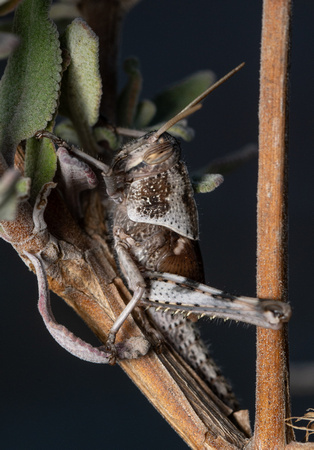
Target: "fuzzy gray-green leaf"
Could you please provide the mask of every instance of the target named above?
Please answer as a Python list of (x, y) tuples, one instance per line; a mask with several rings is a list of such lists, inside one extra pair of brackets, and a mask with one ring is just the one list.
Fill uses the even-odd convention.
[(39, 129), (45, 128), (47, 123), (52, 117), (57, 105), (59, 89), (61, 66), (61, 54), (56, 27), (48, 17), (48, 13), (50, 2), (46, 0), (25, 0), (16, 10), (13, 27), (13, 31), (20, 39), (20, 44), (10, 57), (0, 84), (0, 148), (8, 164), (12, 165), (16, 147), (19, 142), (30, 137)]
[(71, 59), (70, 65), (65, 73), (62, 88), (61, 106), (67, 110), (73, 122), (77, 124), (92, 126), (96, 123), (99, 113), (99, 108), (102, 90), (98, 59), (98, 38), (88, 25), (81, 19), (75, 19), (68, 27), (62, 41), (65, 47), (69, 52)]
[(79, 137), (77, 133), (71, 120), (67, 119), (63, 120), (57, 124), (54, 130), (55, 135), (59, 136), (61, 138), (67, 142), (68, 142), (76, 146), (80, 145)]
[(54, 177), (57, 166), (57, 158), (54, 146), (51, 141), (47, 139), (43, 139), (39, 141), (34, 138), (32, 138), (27, 141), (25, 159), (25, 176), (30, 177), (32, 181), (30, 197), (30, 201), (33, 205), (43, 185), (51, 181)]
[(67, 28), (65, 34), (62, 39), (62, 44), (69, 53), (71, 60), (70, 64), (63, 77), (60, 109), (60, 113), (70, 118), (79, 136), (81, 146), (89, 153), (93, 155), (97, 155), (99, 150), (91, 129), (98, 119), (101, 96), (102, 92), (101, 79), (99, 71), (98, 56), (98, 38), (88, 25), (81, 19), (75, 19)]
[(195, 98), (207, 89), (215, 80), (215, 75), (210, 71), (200, 71), (171, 86), (156, 96), (153, 100), (157, 108), (157, 113), (154, 118), (154, 122), (165, 122), (176, 115), (180, 111)]
[(224, 180), (222, 175), (218, 174), (205, 174), (199, 177), (193, 177), (192, 175), (192, 185), (195, 193), (208, 193), (212, 191), (218, 187), (223, 181)]

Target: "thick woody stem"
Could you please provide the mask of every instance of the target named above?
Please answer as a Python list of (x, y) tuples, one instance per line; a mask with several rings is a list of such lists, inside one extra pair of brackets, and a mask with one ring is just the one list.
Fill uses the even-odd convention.
[[(287, 103), (291, 1), (287, 0), (264, 0), (263, 9), (262, 37), (259, 116), (260, 124), (259, 147), (258, 212), (257, 295), (261, 298), (270, 298), (286, 301), (288, 288), (287, 271), (287, 181)], [(257, 337), (257, 379), (255, 432), (254, 445), (256, 449), (264, 449), (283, 448), (292, 438), (291, 431), (286, 431), (285, 420), (290, 408), (288, 375), (287, 330), (273, 331), (258, 328)]]

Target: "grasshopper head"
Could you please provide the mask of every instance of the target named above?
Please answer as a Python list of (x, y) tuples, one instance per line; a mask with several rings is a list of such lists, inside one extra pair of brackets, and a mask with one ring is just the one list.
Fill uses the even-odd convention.
[(168, 133), (164, 133), (156, 139), (155, 132), (151, 132), (135, 140), (128, 143), (123, 147), (113, 160), (111, 165), (111, 169), (114, 174), (125, 173), (125, 181), (131, 181), (136, 179), (153, 175), (169, 170), (173, 165), (177, 163), (180, 158), (180, 146), (178, 141)]

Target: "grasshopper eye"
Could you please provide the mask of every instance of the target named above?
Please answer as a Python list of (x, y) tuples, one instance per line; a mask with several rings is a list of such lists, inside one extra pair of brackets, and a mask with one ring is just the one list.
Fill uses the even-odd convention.
[(158, 164), (163, 162), (167, 160), (173, 153), (173, 147), (168, 144), (170, 143), (166, 143), (162, 144), (159, 144), (158, 148), (151, 149), (146, 152), (143, 157), (143, 161), (147, 164), (149, 165)]

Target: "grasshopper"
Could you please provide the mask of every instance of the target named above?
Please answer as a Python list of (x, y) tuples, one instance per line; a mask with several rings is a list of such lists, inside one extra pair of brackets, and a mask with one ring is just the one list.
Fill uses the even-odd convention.
[(200, 339), (194, 323), (189, 319), (205, 315), (240, 321), (275, 329), (279, 328), (290, 318), (290, 307), (286, 304), (273, 300), (263, 300), (229, 295), (219, 290), (204, 285), (204, 271), (198, 241), (198, 216), (193, 190), (187, 169), (180, 156), (181, 149), (179, 142), (166, 131), (179, 121), (201, 108), (200, 102), (215, 88), (240, 69), (242, 64), (224, 77), (185, 107), (182, 111), (156, 131), (150, 132), (126, 143), (114, 156), (109, 166), (93, 158), (76, 148), (70, 146), (62, 140), (45, 131), (37, 132), (37, 138), (46, 137), (51, 139), (61, 148), (88, 164), (101, 170), (108, 196), (111, 200), (113, 220), (112, 232), (115, 250), (121, 272), (133, 296), (111, 328), (105, 349), (106, 360), (97, 362), (114, 361), (119, 355), (115, 342), (116, 335), (126, 319), (136, 306), (149, 307), (148, 313), (152, 322), (185, 359), (206, 379), (214, 386), (218, 395), (231, 405), (234, 401), (228, 385), (209, 356), (206, 348)]

